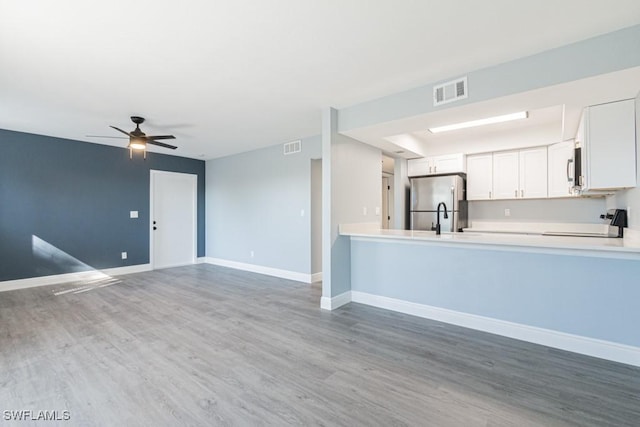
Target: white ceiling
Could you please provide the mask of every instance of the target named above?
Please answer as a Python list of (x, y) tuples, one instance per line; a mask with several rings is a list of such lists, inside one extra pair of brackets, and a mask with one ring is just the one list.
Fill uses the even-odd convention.
[[(616, 72), (605, 74), (486, 101), (468, 104), (343, 132), (345, 135), (378, 147), (388, 153), (407, 158), (454, 153), (477, 153), (548, 144), (574, 138), (583, 108), (587, 106), (636, 97), (640, 90), (640, 66)], [(428, 128), (514, 113), (520, 111), (529, 111), (529, 119), (434, 134), (428, 132)]]
[(150, 134), (175, 133), (176, 155), (207, 159), (246, 151), (320, 133), (322, 107), (343, 107), (637, 24), (640, 20), (639, 0), (539, 0), (531, 3), (509, 0), (456, 0), (452, 1), (404, 0), (270, 0), (173, 1), (169, 0), (113, 0), (98, 2), (75, 0), (0, 0), (0, 128), (114, 145), (126, 145), (126, 140), (89, 138), (85, 135), (117, 135), (107, 125), (133, 129), (129, 116), (140, 115), (148, 118), (143, 130)]

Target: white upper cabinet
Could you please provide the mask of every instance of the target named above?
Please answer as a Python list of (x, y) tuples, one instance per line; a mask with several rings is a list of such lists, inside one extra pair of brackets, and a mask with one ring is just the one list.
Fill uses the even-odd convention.
[(582, 170), (580, 181), (583, 191), (598, 190), (607, 190), (632, 187), (636, 187), (636, 147), (635, 110), (634, 99), (587, 107), (584, 112), (575, 142), (582, 148)]
[(574, 147), (575, 143), (572, 140), (559, 143), (548, 146), (548, 197), (552, 198), (563, 197), (570, 197), (575, 195), (573, 188), (574, 184), (573, 180), (574, 160)]
[(408, 160), (408, 176), (411, 177), (438, 174), (462, 172), (465, 172), (465, 156), (460, 152), (459, 154), (454, 154), (428, 157), (417, 159), (412, 159)]
[(449, 155), (435, 156), (430, 158), (433, 169), (434, 174), (450, 173), (461, 172), (465, 172), (465, 159), (464, 155), (460, 153), (461, 154), (453, 154)]
[(407, 162), (407, 172), (409, 177), (423, 176), (429, 174), (429, 158), (420, 158), (418, 159), (409, 159)]
[(493, 157), (492, 153), (485, 154), (469, 155), (466, 160), (467, 164), (467, 200), (488, 200), (492, 198), (493, 184)]
[(493, 153), (493, 199), (512, 199), (518, 197), (519, 183), (519, 154), (517, 150), (511, 151)]
[(467, 200), (509, 199), (547, 198), (547, 147), (536, 147), (535, 148), (471, 155), (467, 156)]
[(547, 185), (548, 176), (547, 171), (547, 147), (538, 147), (536, 148), (519, 150), (519, 186), (517, 198), (546, 198), (548, 194)]

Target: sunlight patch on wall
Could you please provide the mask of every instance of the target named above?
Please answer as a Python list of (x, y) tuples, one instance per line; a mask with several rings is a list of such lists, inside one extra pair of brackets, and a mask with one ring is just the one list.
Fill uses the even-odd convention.
[(87, 273), (86, 277), (84, 274), (82, 279), (76, 282), (74, 287), (57, 290), (53, 291), (54, 295), (62, 295), (70, 293), (76, 294), (120, 283), (121, 281), (99, 271), (88, 265), (35, 235), (32, 235), (32, 252), (35, 259), (40, 262), (53, 265), (66, 271), (71, 273)]

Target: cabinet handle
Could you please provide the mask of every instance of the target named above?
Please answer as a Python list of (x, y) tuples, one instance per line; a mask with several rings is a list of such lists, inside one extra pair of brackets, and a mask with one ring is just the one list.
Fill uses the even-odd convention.
[(429, 169), (429, 173), (432, 173), (432, 168), (430, 165)]
[(517, 199), (518, 195), (518, 192), (516, 188), (515, 192), (515, 196)]
[(493, 192), (489, 191), (489, 199), (493, 198), (492, 197), (492, 193)]
[(567, 162), (566, 168), (567, 178), (568, 182), (573, 182), (574, 180), (570, 175), (570, 168), (571, 162), (572, 164), (574, 160), (572, 159), (568, 159)]
[(433, 169), (434, 173), (438, 172), (437, 171), (437, 166), (434, 166)]
[(524, 197), (524, 190), (521, 190), (521, 197)]

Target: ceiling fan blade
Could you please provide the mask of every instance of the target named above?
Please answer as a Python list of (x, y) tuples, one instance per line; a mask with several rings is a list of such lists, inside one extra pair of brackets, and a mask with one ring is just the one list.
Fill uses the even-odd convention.
[(147, 136), (145, 137), (149, 140), (154, 140), (171, 139), (176, 139), (175, 136), (171, 135), (161, 135), (159, 136)]
[(127, 139), (127, 137), (114, 136), (96, 135), (85, 135), (85, 137), (94, 138), (102, 138), (119, 139)]
[(166, 148), (171, 149), (175, 149), (178, 147), (171, 145), (147, 139), (147, 144), (150, 144)]
[(112, 128), (130, 137), (131, 137), (133, 136), (129, 133), (125, 131), (114, 126), (109, 126)]

